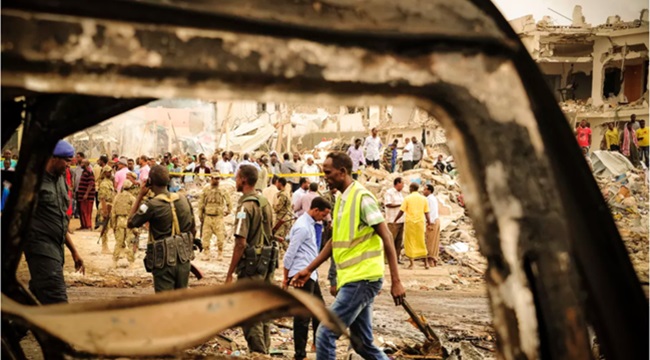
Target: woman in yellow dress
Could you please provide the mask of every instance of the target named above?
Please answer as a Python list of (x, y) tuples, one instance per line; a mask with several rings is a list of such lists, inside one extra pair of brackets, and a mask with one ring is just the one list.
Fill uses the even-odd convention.
[(405, 253), (410, 262), (408, 269), (412, 269), (414, 264), (414, 259), (423, 259), (426, 269), (430, 268), (426, 259), (428, 254), (425, 241), (425, 230), (430, 221), (429, 218), (429, 208), (427, 199), (422, 195), (418, 193), (419, 185), (416, 183), (411, 183), (409, 187), (410, 193), (404, 200), (394, 221), (396, 221), (404, 214), (406, 214), (404, 229), (404, 243)]

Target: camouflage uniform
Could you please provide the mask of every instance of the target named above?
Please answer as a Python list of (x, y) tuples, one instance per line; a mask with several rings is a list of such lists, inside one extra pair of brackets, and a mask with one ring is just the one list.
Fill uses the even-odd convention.
[[(139, 244), (139, 238), (142, 231), (142, 227), (141, 227), (131, 229), (132, 235), (135, 240), (133, 244), (133, 251), (135, 254), (138, 250)], [(129, 193), (133, 195), (136, 200), (139, 195), (141, 188), (139, 184), (133, 184), (132, 187), (127, 190)], [(151, 199), (156, 195), (150, 189), (148, 193), (144, 199)]]
[(217, 245), (220, 256), (223, 251), (223, 246), (226, 235), (224, 220), (224, 210), (229, 214), (232, 210), (230, 196), (224, 189), (210, 185), (207, 185), (204, 189), (200, 197), (198, 210), (201, 221), (201, 236), (205, 253), (209, 255), (211, 238), (213, 234), (217, 236)]
[[(111, 207), (115, 196), (115, 192), (112, 178), (102, 178), (99, 185), (98, 198), (100, 202), (104, 201), (107, 207)], [(102, 246), (102, 251), (110, 253), (108, 246), (108, 233), (107, 230), (101, 238)], [(100, 209), (100, 222), (106, 221), (103, 215), (101, 215), (101, 206)], [(108, 166), (103, 168), (102, 173), (111, 170)], [(110, 227), (110, 221), (105, 225)]]
[[(111, 216), (111, 221), (114, 227), (115, 242), (113, 257), (114, 266), (125, 251), (128, 262), (132, 265), (134, 261), (133, 249), (130, 243), (130, 236), (127, 236), (132, 233), (127, 228), (128, 216), (136, 199), (128, 190), (120, 192), (115, 198)], [(126, 180), (123, 187), (127, 189), (131, 187), (131, 182)]]
[[(280, 238), (285, 239), (288, 234), (291, 227), (291, 221), (293, 216), (291, 200), (285, 191), (279, 191), (276, 196), (276, 201), (274, 205), (274, 209), (276, 222), (284, 221), (283, 224), (278, 227), (274, 234), (275, 236)], [(280, 244), (281, 249), (285, 250), (288, 246), (287, 242), (283, 240)]]

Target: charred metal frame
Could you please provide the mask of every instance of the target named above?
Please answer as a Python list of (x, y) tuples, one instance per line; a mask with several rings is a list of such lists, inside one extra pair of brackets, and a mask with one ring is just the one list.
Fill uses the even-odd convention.
[[(579, 150), (564, 117), (537, 67), (505, 20), (489, 0), (373, 1), (281, 1), (235, 0), (208, 2), (191, 0), (167, 2), (115, 0), (98, 3), (80, 0), (3, 2), (2, 25), (2, 87), (14, 93), (26, 90), (26, 123), (17, 174), (24, 180), (12, 193), (2, 221), (2, 292), (24, 305), (34, 301), (14, 277), (21, 251), (21, 239), (28, 225), (45, 162), (57, 139), (156, 98), (177, 97), (303, 101), (340, 104), (401, 103), (420, 106), (442, 121), (463, 176), (465, 197), (488, 268), (486, 276), (500, 355), (506, 359), (591, 359), (586, 323), (592, 323), (608, 359), (648, 358), (648, 305), (607, 206)], [(3, 101), (3, 114), (14, 120), (18, 110)], [(16, 122), (3, 119), (3, 132), (11, 131)]]

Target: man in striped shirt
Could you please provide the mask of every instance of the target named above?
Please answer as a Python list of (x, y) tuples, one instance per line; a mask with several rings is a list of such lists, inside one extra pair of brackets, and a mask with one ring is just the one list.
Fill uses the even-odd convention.
[(89, 160), (83, 159), (80, 166), (81, 172), (76, 193), (79, 210), (81, 226), (78, 230), (88, 230), (92, 229), (92, 211), (96, 193), (95, 186), (95, 180), (93, 170), (90, 166)]

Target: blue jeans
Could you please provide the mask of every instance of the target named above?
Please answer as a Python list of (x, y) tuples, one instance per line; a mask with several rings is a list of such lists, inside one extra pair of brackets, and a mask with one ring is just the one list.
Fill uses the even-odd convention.
[[(382, 287), (383, 279), (374, 282), (366, 281), (361, 281), (347, 284), (340, 288), (335, 300), (330, 309), (349, 328), (352, 339), (352, 346), (361, 357), (368, 360), (388, 360), (387, 356), (373, 343), (372, 321), (372, 307), (374, 299)], [(319, 326), (316, 339), (317, 355), (317, 360), (336, 360), (336, 341), (339, 337), (325, 326)]]

